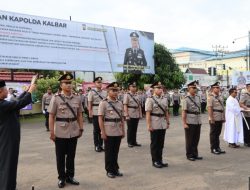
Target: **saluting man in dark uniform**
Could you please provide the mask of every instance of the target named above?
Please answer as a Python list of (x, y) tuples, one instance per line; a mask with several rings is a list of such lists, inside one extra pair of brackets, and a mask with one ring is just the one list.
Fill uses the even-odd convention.
[(147, 127), (151, 137), (151, 145), (150, 145), (152, 160), (152, 165), (157, 168), (168, 167), (168, 163), (163, 163), (162, 155), (164, 146), (165, 137), (166, 129), (168, 129), (170, 124), (169, 120), (168, 103), (168, 99), (161, 95), (163, 94), (162, 86), (161, 82), (156, 82), (150, 86), (153, 88), (153, 94), (151, 97), (147, 98), (145, 105), (146, 117)]
[(212, 85), (211, 86), (211, 91), (213, 91), (209, 94), (207, 102), (208, 104), (209, 123), (210, 125), (210, 137), (211, 153), (212, 153), (217, 155), (225, 153), (225, 151), (221, 150), (220, 145), (220, 139), (219, 139), (221, 132), (223, 123), (225, 122), (225, 118), (224, 103), (223, 98), (220, 94), (220, 84), (221, 83), (217, 82)]
[[(80, 96), (76, 95), (72, 93), (72, 84), (73, 74), (65, 74), (59, 78), (60, 84), (61, 89), (62, 87), (62, 92), (52, 97), (51, 103), (48, 108), (49, 116), (49, 125), (51, 134), (50, 139), (55, 142), (55, 147), (57, 164), (58, 176), (58, 187), (62, 189), (65, 185), (65, 182), (75, 185), (79, 185), (79, 182), (74, 178), (75, 170), (75, 156), (78, 138), (82, 136), (83, 130), (83, 118), (82, 113), (83, 111)], [(64, 170), (66, 165), (66, 171)], [(66, 159), (66, 164), (64, 163)]]
[(132, 47), (127, 49), (126, 50), (125, 56), (124, 59), (124, 63), (123, 70), (124, 68), (124, 73), (131, 73), (140, 74), (144, 71), (144, 67), (147, 66), (147, 62), (143, 50), (139, 48), (139, 43), (138, 38), (139, 40), (139, 35), (135, 32), (133, 32), (130, 34)]
[(193, 81), (187, 85), (188, 87), (188, 94), (183, 100), (182, 110), (182, 115), (183, 125), (185, 130), (186, 148), (186, 156), (188, 160), (192, 161), (204, 159), (202, 157), (198, 156), (198, 146), (200, 137), (201, 121), (201, 111), (200, 113), (201, 104), (200, 97), (196, 95), (197, 91), (197, 81)]
[(48, 132), (49, 130), (49, 113), (47, 111), (48, 108), (53, 95), (52, 92), (52, 91), (51, 87), (48, 87), (47, 91), (48, 92), (44, 94), (42, 98), (42, 111), (45, 116), (45, 125)]
[(99, 124), (101, 131), (102, 138), (104, 139), (105, 147), (105, 167), (107, 174), (108, 177), (111, 178), (120, 177), (124, 175), (119, 171), (118, 159), (118, 155), (121, 141), (121, 139), (125, 136), (123, 114), (124, 115), (122, 102), (117, 99), (118, 95), (119, 88), (118, 83), (114, 82), (107, 86), (108, 93), (108, 97), (106, 99), (102, 100), (99, 106), (98, 112), (99, 120)]
[(128, 147), (133, 148), (131, 147), (137, 146), (141, 146), (141, 144), (138, 144), (137, 141), (137, 131), (139, 120), (142, 116), (141, 107), (141, 102), (140, 98), (137, 94), (136, 92), (137, 90), (136, 82), (132, 82), (130, 83), (129, 84), (129, 92), (124, 95), (123, 103), (124, 105), (124, 111), (127, 123), (127, 139)]
[(93, 118), (93, 134), (95, 149), (96, 152), (100, 152), (104, 150), (103, 147), (103, 141), (101, 137), (101, 133), (98, 121), (98, 108), (101, 101), (102, 100), (106, 98), (107, 94), (107, 92), (102, 90), (102, 77), (98, 77), (94, 79), (95, 86), (96, 88), (91, 89), (91, 90), (88, 94), (88, 103), (89, 117), (92, 118)]
[[(243, 119), (243, 123), (244, 145), (248, 147), (250, 147), (250, 131), (247, 126), (247, 123), (250, 128), (250, 111), (249, 113), (250, 105), (250, 83), (248, 83), (247, 85), (246, 83), (247, 92), (243, 94), (241, 94), (240, 101), (239, 100), (240, 106), (244, 109), (243, 111), (246, 121)], [(244, 111), (244, 110), (248, 110), (249, 111)]]

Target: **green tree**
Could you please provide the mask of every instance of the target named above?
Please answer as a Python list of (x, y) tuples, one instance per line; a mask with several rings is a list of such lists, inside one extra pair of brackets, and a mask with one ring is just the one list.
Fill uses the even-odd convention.
[(37, 89), (35, 95), (36, 95), (36, 99), (37, 101), (41, 101), (43, 94), (47, 92), (48, 87), (51, 87), (52, 88), (52, 92), (55, 93), (57, 92), (60, 84), (58, 80), (58, 77), (54, 77), (50, 78), (46, 77), (48, 78), (41, 78), (37, 80)]
[(155, 81), (160, 80), (168, 89), (179, 88), (185, 83), (185, 79), (183, 74), (180, 70), (174, 58), (170, 52), (164, 45), (155, 43), (154, 50), (155, 69), (155, 73), (154, 75), (146, 74), (133, 74), (131, 73), (127, 74), (123, 73), (119, 73), (115, 74), (117, 81), (123, 84), (126, 84), (131, 81), (137, 81), (139, 87), (142, 88), (144, 84), (150, 84), (154, 82)]

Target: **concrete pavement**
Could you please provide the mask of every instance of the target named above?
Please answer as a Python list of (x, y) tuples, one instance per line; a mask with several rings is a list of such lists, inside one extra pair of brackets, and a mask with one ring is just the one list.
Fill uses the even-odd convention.
[[(149, 134), (146, 129), (145, 119), (140, 121), (138, 132), (138, 142), (142, 144), (142, 147), (130, 148), (127, 147), (126, 139), (123, 139), (120, 150), (119, 159), (120, 170), (124, 173), (123, 177), (112, 179), (107, 178), (104, 166), (104, 153), (98, 153), (94, 152), (92, 133), (92, 125), (85, 123), (85, 131), (83, 136), (78, 142), (76, 158), (76, 173), (75, 177), (81, 182), (80, 186), (67, 185), (64, 189), (73, 190), (158, 190), (208, 190), (212, 189), (221, 190), (247, 190), (250, 173), (250, 149), (242, 146), (238, 149), (232, 149), (221, 139), (221, 148), (228, 152), (224, 155), (215, 155), (210, 153), (209, 136), (209, 127), (207, 119), (207, 114), (202, 115), (203, 122), (199, 147), (199, 154), (205, 158), (202, 160), (193, 162), (186, 160), (185, 153), (185, 138), (180, 116), (176, 117), (171, 116), (171, 127), (166, 134), (164, 153), (164, 160), (170, 164), (168, 168), (157, 169), (152, 167), (149, 147), (150, 141)], [(42, 122), (32, 123), (27, 123), (24, 121), (22, 125), (22, 135), (18, 171), (18, 190), (29, 190), (33, 184), (36, 190), (53, 190), (58, 189), (57, 184), (57, 176), (54, 145), (49, 139), (49, 133), (46, 132)]]

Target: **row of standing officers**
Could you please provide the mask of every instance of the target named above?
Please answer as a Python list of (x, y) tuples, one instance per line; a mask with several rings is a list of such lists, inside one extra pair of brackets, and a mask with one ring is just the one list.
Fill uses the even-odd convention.
[[(88, 97), (88, 105), (89, 115), (93, 120), (93, 135), (95, 150), (97, 152), (105, 151), (105, 165), (106, 173), (109, 178), (113, 178), (123, 176), (119, 169), (118, 160), (118, 156), (121, 140), (125, 135), (125, 122), (127, 122), (127, 139), (128, 147), (141, 146), (137, 141), (136, 137), (139, 120), (142, 116), (141, 104), (140, 99), (136, 93), (137, 89), (136, 82), (129, 83), (129, 92), (125, 94), (122, 102), (117, 99), (119, 90), (119, 83), (113, 82), (107, 86), (107, 91), (102, 91), (102, 77), (97, 77), (94, 81), (96, 87), (89, 92)], [(75, 185), (79, 185), (79, 182), (74, 178), (75, 166), (74, 162), (77, 143), (78, 138), (82, 136), (83, 130), (83, 118), (82, 113), (83, 111), (81, 98), (76, 94), (72, 93), (72, 82), (73, 76), (70, 74), (65, 74), (59, 79), (62, 92), (52, 96), (51, 100), (48, 106), (43, 108), (49, 113), (49, 122), (50, 138), (55, 142), (55, 146), (58, 176), (58, 187), (63, 188), (66, 182)], [(167, 167), (169, 163), (164, 163), (162, 158), (166, 129), (170, 127), (169, 114), (169, 105), (167, 97), (163, 95), (163, 85), (158, 81), (151, 85), (153, 91), (153, 95), (147, 98), (145, 105), (147, 127), (150, 134), (151, 141), (150, 148), (152, 160), (152, 165), (157, 168)], [(188, 160), (193, 161), (203, 159), (198, 153), (198, 145), (200, 136), (201, 120), (201, 103), (200, 96), (196, 96), (196, 80), (188, 85), (189, 94), (184, 98), (182, 107), (182, 119), (185, 130), (186, 144), (186, 156)], [(211, 129), (210, 134), (211, 152), (215, 154), (221, 154), (226, 152), (220, 149), (219, 138), (223, 122), (225, 121), (224, 108), (219, 92), (219, 82), (212, 85), (212, 91), (208, 99), (208, 106), (210, 125)], [(47, 106), (45, 101), (44, 106)]]

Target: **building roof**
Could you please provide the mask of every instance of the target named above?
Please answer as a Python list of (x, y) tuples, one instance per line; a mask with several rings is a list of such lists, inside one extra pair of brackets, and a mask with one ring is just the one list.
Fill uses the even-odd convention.
[(187, 68), (186, 72), (185, 73), (199, 74), (207, 74), (206, 70), (205, 69), (197, 68)]
[(3, 71), (1, 72), (0, 73), (0, 79), (7, 81), (18, 82), (25, 82), (29, 81), (29, 83), (32, 79), (32, 77), (36, 74), (33, 72), (13, 72), (13, 79), (12, 81), (11, 72), (9, 71)]

